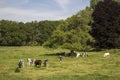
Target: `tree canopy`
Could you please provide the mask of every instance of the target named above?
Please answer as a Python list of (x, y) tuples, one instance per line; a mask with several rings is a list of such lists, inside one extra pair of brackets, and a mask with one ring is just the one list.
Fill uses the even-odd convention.
[(54, 29), (56, 29), (56, 26), (59, 25), (60, 21), (39, 21), (41, 22), (34, 21), (25, 23), (21, 22), (10, 21), (6, 20), (1, 20), (0, 23), (0, 45), (3, 46), (17, 46), (32, 45), (42, 45), (51, 35)]
[[(99, 1), (100, 2), (101, 1), (102, 2), (105, 0), (90, 0), (90, 5), (91, 9), (93, 9), (94, 10)], [(111, 0), (113, 1), (120, 2), (120, 0)]]
[(74, 15), (71, 17), (70, 17), (61, 23), (53, 33), (53, 34), (49, 40), (45, 43), (44, 42), (44, 46), (57, 47), (61, 47), (71, 49), (82, 50), (86, 50), (91, 48), (89, 44), (88, 46), (88, 42), (92, 42), (94, 41), (90, 34), (89, 33), (90, 29), (91, 31), (91, 26), (90, 28), (89, 24), (92, 19), (91, 18), (91, 13), (92, 13), (90, 9), (87, 7), (86, 9), (79, 12), (75, 15)]
[(92, 29), (91, 33), (94, 38), (95, 38), (96, 42), (96, 46), (100, 47), (101, 48), (115, 48), (120, 47), (120, 42), (119, 44), (120, 40), (120, 5), (119, 3), (112, 0), (104, 0), (103, 2), (99, 2), (96, 6), (94, 11), (92, 15), (94, 22), (92, 25)]

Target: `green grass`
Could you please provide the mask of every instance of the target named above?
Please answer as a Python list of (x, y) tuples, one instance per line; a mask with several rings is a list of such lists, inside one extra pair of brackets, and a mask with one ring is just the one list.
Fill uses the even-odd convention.
[[(27, 46), (23, 47), (0, 47), (0, 80), (120, 80), (120, 49), (103, 50), (98, 52), (88, 52), (89, 57), (85, 58), (79, 57), (81, 58), (63, 57), (63, 62), (58, 62), (57, 57), (58, 56), (52, 55), (44, 55), (47, 54), (53, 54), (55, 53), (64, 51), (69, 52), (69, 50), (61, 49), (46, 49), (42, 47), (30, 47)], [(32, 58), (44, 60), (46, 58), (50, 59), (49, 60), (49, 65), (47, 68), (42, 66), (41, 68), (29, 67), (26, 66), (26, 59), (30, 57), (31, 58)], [(25, 63), (25, 67), (21, 69), (20, 68), (20, 72), (15, 72), (15, 71), (18, 66), (17, 64), (18, 64), (19, 59), (24, 59)], [(111, 54), (112, 55), (108, 58), (103, 58), (104, 51), (105, 52), (110, 52)]]

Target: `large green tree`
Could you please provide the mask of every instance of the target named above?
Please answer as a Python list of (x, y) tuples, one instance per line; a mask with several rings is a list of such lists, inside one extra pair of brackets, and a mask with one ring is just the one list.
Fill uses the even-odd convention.
[(87, 7), (86, 9), (79, 12), (75, 15), (72, 15), (74, 16), (68, 18), (60, 24), (57, 28), (53, 33), (53, 34), (49, 40), (45, 43), (44, 44), (45, 46), (54, 47), (61, 47), (70, 49), (79, 50), (87, 50), (89, 48), (90, 50), (90, 45), (89, 47), (88, 42), (92, 42), (93, 40), (93, 39), (89, 33), (90, 29), (91, 31), (91, 26), (90, 28), (89, 24), (92, 19), (91, 18), (91, 13), (92, 13), (90, 9)]
[(103, 2), (99, 2), (96, 6), (94, 11), (92, 15), (94, 22), (92, 25), (92, 29), (91, 33), (94, 38), (95, 38), (96, 42), (96, 46), (100, 48), (116, 48), (120, 47), (120, 42), (119, 44), (120, 40), (120, 3), (116, 2), (112, 0), (104, 0)]
[(41, 21), (38, 23), (39, 29), (40, 34), (37, 40), (37, 42), (41, 45), (48, 40), (50, 36), (51, 36), (53, 32), (56, 28), (61, 22), (62, 21), (50, 21), (44, 20), (46, 21)]
[(90, 0), (90, 5), (91, 9), (93, 9), (94, 11), (95, 7), (99, 1), (103, 1), (101, 0)]

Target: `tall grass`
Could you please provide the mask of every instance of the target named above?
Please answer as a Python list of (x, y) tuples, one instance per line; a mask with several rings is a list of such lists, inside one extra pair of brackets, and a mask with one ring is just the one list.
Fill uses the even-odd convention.
[[(45, 55), (48, 54), (55, 54), (55, 53), (64, 51), (69, 52), (69, 50), (61, 49), (46, 49), (42, 47), (30, 47), (27, 46), (23, 47), (0, 47), (0, 80), (120, 80), (120, 59), (120, 49), (102, 50), (104, 51), (95, 52), (88, 52), (88, 54), (89, 56), (85, 58), (81, 57), (77, 58), (69, 57), (63, 57), (63, 61), (61, 62), (60, 63), (57, 59), (58, 56), (54, 55)], [(37, 67), (27, 67), (25, 63), (25, 68), (20, 69), (20, 72), (16, 73), (15, 71), (18, 66), (18, 63), (19, 59), (23, 59), (25, 62), (26, 63), (26, 59), (28, 58), (32, 58), (44, 60), (45, 58), (49, 59), (49, 66), (47, 67), (35, 68)], [(103, 58), (103, 56), (104, 52), (110, 52), (111, 54), (112, 55), (108, 58)]]

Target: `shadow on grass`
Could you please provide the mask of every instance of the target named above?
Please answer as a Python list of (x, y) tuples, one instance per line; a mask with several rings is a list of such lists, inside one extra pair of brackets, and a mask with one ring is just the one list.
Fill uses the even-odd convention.
[(49, 54), (44, 54), (44, 56), (57, 56), (61, 55), (64, 56), (65, 54), (65, 52), (61, 52), (57, 53), (53, 53)]

